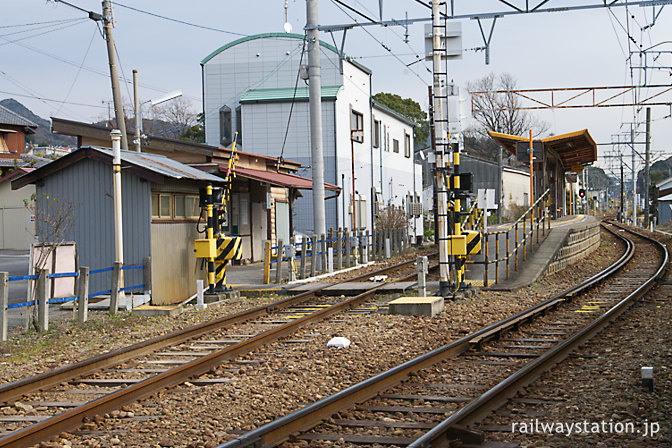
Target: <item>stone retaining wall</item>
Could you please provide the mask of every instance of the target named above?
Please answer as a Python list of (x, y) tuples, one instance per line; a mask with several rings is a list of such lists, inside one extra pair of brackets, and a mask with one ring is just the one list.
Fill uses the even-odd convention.
[(569, 232), (563, 245), (546, 269), (544, 276), (553, 274), (579, 261), (587, 256), (599, 247), (600, 241), (600, 227), (599, 222), (594, 222), (581, 228), (573, 229)]

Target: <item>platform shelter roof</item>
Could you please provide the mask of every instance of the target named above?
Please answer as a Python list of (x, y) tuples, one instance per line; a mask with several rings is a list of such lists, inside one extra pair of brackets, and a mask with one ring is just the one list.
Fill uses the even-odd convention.
[[(536, 139), (533, 141), (543, 143), (545, 149), (550, 149), (557, 154), (566, 170), (568, 170), (574, 165), (585, 165), (593, 163), (597, 160), (597, 145), (587, 129), (558, 135), (540, 139)], [(489, 135), (500, 145), (512, 154), (516, 155), (516, 144), (519, 142), (528, 142), (530, 138), (489, 131)]]

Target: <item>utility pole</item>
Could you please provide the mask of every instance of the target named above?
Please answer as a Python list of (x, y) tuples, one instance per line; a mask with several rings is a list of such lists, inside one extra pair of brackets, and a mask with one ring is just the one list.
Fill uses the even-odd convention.
[(633, 188), (632, 195), (633, 202), (632, 217), (632, 225), (637, 227), (637, 212), (636, 189), (636, 185), (635, 148), (634, 129), (634, 125), (631, 124), (631, 136), (630, 140), (632, 152), (632, 190)]
[(624, 222), (625, 211), (624, 202), (624, 179), (623, 160), (622, 151), (620, 157), (620, 199), (619, 201), (620, 205), (619, 222)]
[(140, 109), (141, 105), (139, 100), (138, 85), (138, 70), (134, 69), (133, 72), (134, 98), (134, 104), (135, 126), (135, 149), (137, 152), (141, 152), (141, 122), (140, 124), (141, 118)]
[[(311, 144), (312, 189), (313, 199), (313, 233), (319, 235), (326, 234), (325, 208), (323, 147), (322, 136), (321, 91), (321, 76), (318, 21), (318, 0), (306, 0), (306, 10), (307, 18), (306, 31), (308, 42), (308, 57), (310, 130)], [(345, 209), (343, 212), (345, 217)]]
[(432, 54), (433, 66), (434, 121), (436, 142), (435, 165), (435, 186), (437, 197), (437, 213), (435, 217), (438, 223), (439, 267), (440, 272), (439, 293), (442, 297), (450, 296), (449, 260), (448, 251), (448, 212), (447, 208), (448, 202), (447, 179), (445, 154), (448, 144), (447, 129), (448, 119), (447, 115), (446, 74), (444, 67), (442, 37), (446, 34), (441, 23), (440, 6), (440, 0), (432, 0), (432, 40), (433, 50)]
[(113, 26), (112, 13), (112, 9), (109, 0), (102, 0), (104, 28), (104, 33), (107, 44), (108, 56), (113, 97), (115, 112), (116, 123), (117, 127), (122, 133), (121, 140), (121, 146), (123, 150), (128, 150), (127, 132), (126, 127), (121, 95), (114, 40), (112, 30)]
[(648, 229), (650, 225), (650, 190), (651, 184), (650, 173), (650, 152), (651, 134), (650, 130), (651, 118), (651, 107), (646, 107), (646, 132), (645, 155), (645, 193), (645, 205), (644, 226)]
[[(428, 86), (429, 100), (429, 114), (430, 136), (431, 153), (436, 156), (436, 141), (434, 117), (434, 103), (433, 90), (432, 85)], [(437, 247), (439, 243), (438, 208), (438, 184), (434, 183), (432, 199), (433, 202), (432, 207), (434, 219), (434, 243)], [(433, 174), (433, 179), (437, 180), (436, 174)]]

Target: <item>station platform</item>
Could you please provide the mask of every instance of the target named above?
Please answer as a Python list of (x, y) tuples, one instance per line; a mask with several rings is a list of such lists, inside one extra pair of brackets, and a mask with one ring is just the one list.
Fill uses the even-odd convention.
[[(555, 269), (552, 264), (565, 254), (561, 253), (563, 247), (567, 247), (569, 235), (581, 232), (599, 225), (599, 219), (590, 215), (570, 215), (551, 221), (551, 231), (542, 238), (541, 233), (539, 244), (535, 244), (534, 251), (530, 253), (528, 244), (527, 260), (522, 263), (522, 257), (519, 257), (519, 268), (516, 273), (510, 262), (510, 275), (508, 280), (503, 280), (495, 284), (487, 286), (489, 290), (512, 291), (531, 285), (551, 269)], [(584, 247), (580, 245), (593, 245), (595, 240), (585, 239), (579, 239), (575, 252), (592, 249), (594, 247)], [(505, 278), (505, 273), (500, 262), (500, 279)], [(500, 226), (501, 230), (505, 230), (507, 226)], [(494, 272), (489, 278), (494, 279)], [(494, 251), (491, 255), (496, 259)], [(567, 256), (577, 256), (572, 253)], [(494, 265), (489, 268), (494, 271)]]
[[(527, 260), (522, 262), (522, 251), (519, 256), (519, 270), (515, 271), (512, 258), (510, 265), (510, 277), (506, 280), (505, 263), (500, 263), (498, 284), (494, 284), (495, 276), (495, 264), (489, 264), (488, 277), (490, 281), (487, 288), (493, 290), (511, 291), (530, 285), (539, 279), (549, 268), (567, 241), (570, 234), (595, 225), (600, 221), (593, 216), (585, 215), (570, 215), (551, 221), (551, 232), (547, 231), (545, 237), (540, 233), (539, 245), (535, 241), (533, 253), (527, 246)], [(326, 275), (296, 283), (262, 284), (263, 263), (227, 267), (227, 283), (235, 290), (240, 291), (242, 296), (255, 296), (274, 293), (279, 294), (298, 294), (322, 286), (326, 286), (337, 282)], [(374, 282), (354, 282), (326, 288), (322, 294), (339, 295), (356, 295), (378, 284)], [(382, 293), (405, 293), (417, 289), (417, 282), (391, 282), (380, 289)], [(484, 265), (471, 264), (467, 271), (467, 278), (474, 286), (483, 287)], [(497, 259), (496, 246), (491, 240), (489, 247), (489, 260)], [(488, 231), (505, 231), (510, 228), (510, 224), (489, 226)], [(428, 291), (438, 291), (438, 282), (427, 282)], [(514, 231), (510, 230), (510, 243), (513, 248)], [(503, 257), (504, 249), (501, 243), (499, 258)], [(357, 274), (357, 269), (352, 269), (353, 275)], [(482, 254), (478, 260), (484, 259)], [(521, 234), (518, 240), (522, 240)]]

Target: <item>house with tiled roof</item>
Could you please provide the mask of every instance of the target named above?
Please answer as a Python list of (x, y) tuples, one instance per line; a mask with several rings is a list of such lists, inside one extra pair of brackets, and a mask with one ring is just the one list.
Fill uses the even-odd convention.
[(35, 130), (39, 125), (0, 105), (0, 159), (20, 159), (22, 154), (24, 154), (26, 145), (25, 141), (26, 135), (34, 134)]

